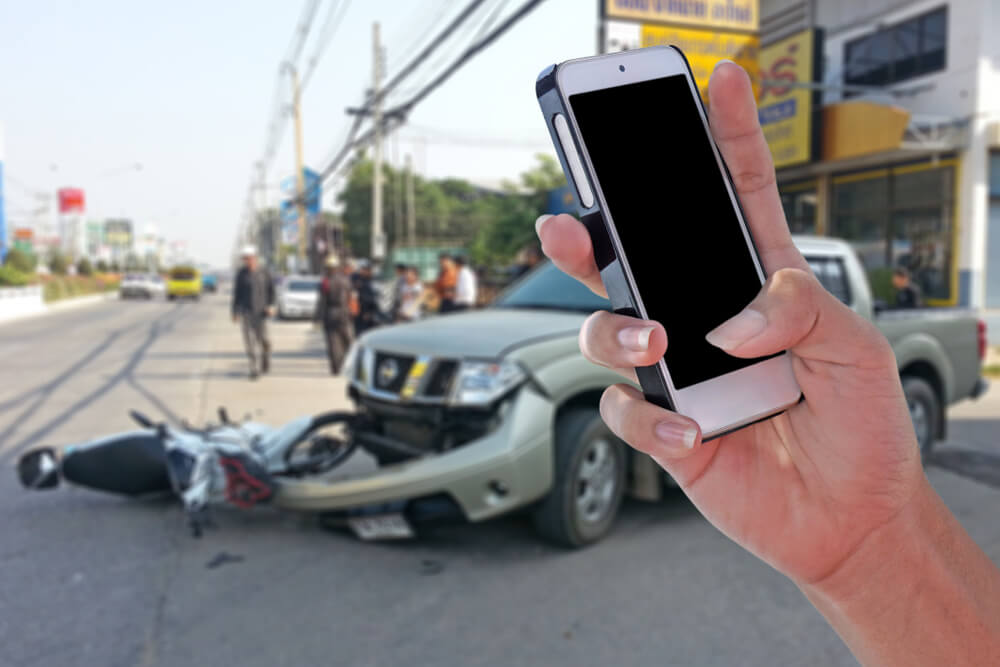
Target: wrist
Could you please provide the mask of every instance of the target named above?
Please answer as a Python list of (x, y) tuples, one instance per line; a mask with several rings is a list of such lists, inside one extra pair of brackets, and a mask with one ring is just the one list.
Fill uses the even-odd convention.
[(1000, 573), (977, 545), (973, 542), (924, 477), (912, 497), (892, 519), (868, 535), (835, 570), (815, 583), (799, 584), (800, 589), (833, 626), (862, 664), (1000, 664), (993, 659), (1000, 659)]
[(917, 488), (909, 499), (891, 519), (868, 534), (836, 568), (815, 582), (799, 583), (799, 587), (810, 599), (819, 598), (839, 607), (849, 605), (864, 598), (872, 592), (873, 584), (887, 584), (895, 586), (908, 586), (911, 569), (928, 555), (927, 544), (941, 528), (941, 513), (947, 511), (926, 478), (921, 478)]

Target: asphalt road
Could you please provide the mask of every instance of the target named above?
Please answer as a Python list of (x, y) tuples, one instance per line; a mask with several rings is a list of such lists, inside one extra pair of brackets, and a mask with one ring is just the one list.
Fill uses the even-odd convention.
[[(612, 537), (589, 549), (570, 553), (539, 544), (523, 516), (440, 530), (416, 542), (366, 545), (343, 533), (323, 531), (313, 519), (275, 511), (221, 513), (219, 528), (198, 541), (190, 537), (179, 509), (165, 501), (130, 501), (77, 489), (30, 494), (18, 488), (11, 465), (18, 451), (35, 444), (64, 444), (131, 427), (125, 413), (130, 408), (203, 422), (222, 403), (272, 422), (343, 404), (343, 383), (326, 375), (319, 338), (302, 323), (275, 323), (274, 373), (254, 384), (247, 381), (239, 341), (221, 295), (186, 304), (109, 302), (0, 326), (0, 661), (0, 665), (433, 665), (853, 665), (850, 654), (791, 584), (722, 537), (678, 495), (659, 505), (628, 504)], [(984, 401), (955, 408), (949, 438), (929, 475), (945, 500), (994, 560), (1000, 562), (1000, 465), (1000, 392), (994, 390)]]

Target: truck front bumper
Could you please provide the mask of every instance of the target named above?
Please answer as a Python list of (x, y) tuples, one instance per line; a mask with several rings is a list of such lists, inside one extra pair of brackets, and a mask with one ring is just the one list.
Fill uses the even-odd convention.
[(378, 469), (370, 473), (326, 481), (321, 479), (283, 480), (273, 500), (280, 507), (303, 511), (339, 511), (363, 508), (374, 505), (390, 505), (420, 498), (444, 495), (455, 502), (467, 520), (480, 521), (505, 513), (539, 499), (549, 491), (553, 476), (552, 431), (555, 410), (551, 402), (528, 386), (521, 388), (508, 406), (498, 427), (487, 435), (442, 453), (434, 453)]

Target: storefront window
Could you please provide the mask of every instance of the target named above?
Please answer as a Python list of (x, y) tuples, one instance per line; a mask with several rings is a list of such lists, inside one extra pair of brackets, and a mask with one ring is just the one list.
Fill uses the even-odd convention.
[(867, 270), (876, 296), (892, 303), (891, 270), (900, 265), (909, 269), (914, 280), (921, 288), (927, 300), (948, 300), (952, 297), (951, 284), (952, 231), (954, 208), (954, 167), (950, 164), (928, 165), (909, 165), (835, 178), (833, 185), (832, 235), (844, 238), (852, 242)]
[(790, 229), (793, 234), (816, 234), (817, 206), (817, 190), (815, 180), (804, 183), (797, 183), (780, 186), (782, 206)]

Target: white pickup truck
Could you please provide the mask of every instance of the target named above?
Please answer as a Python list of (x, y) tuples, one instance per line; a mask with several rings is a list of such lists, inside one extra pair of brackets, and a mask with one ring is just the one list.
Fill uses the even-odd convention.
[[(647, 500), (658, 500), (668, 479), (648, 457), (636, 454), (611, 434), (600, 418), (597, 404), (604, 389), (621, 377), (586, 360), (578, 350), (577, 335), (587, 314), (611, 305), (547, 262), (515, 283), (488, 308), (372, 330), (359, 339), (345, 364), (350, 394), (362, 419), (354, 435), (379, 462), (375, 472), (329, 484), (305, 484), (286, 489), (285, 506), (359, 513), (392, 512), (393, 520), (416, 522), (446, 515), (477, 522), (521, 508), (531, 508), (538, 531), (548, 539), (572, 547), (598, 540), (610, 531), (624, 493)], [(848, 243), (832, 239), (798, 238), (796, 242), (823, 286), (861, 315), (873, 320), (893, 345), (917, 436), (925, 453), (946, 433), (946, 405), (983, 393), (986, 385), (980, 374), (986, 341), (985, 325), (971, 313), (953, 310), (876, 311), (864, 270)]]

